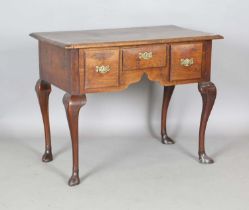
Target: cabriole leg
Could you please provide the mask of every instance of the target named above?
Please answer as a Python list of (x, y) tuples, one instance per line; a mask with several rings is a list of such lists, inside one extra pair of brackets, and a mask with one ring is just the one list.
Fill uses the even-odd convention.
[(164, 87), (163, 102), (162, 106), (161, 121), (161, 140), (163, 144), (172, 144), (176, 143), (167, 135), (167, 123), (166, 125), (167, 115), (168, 108), (170, 101), (171, 97), (173, 93), (175, 86), (166, 86)]
[(79, 175), (78, 146), (78, 118), (79, 112), (81, 107), (86, 104), (86, 96), (84, 95), (71, 95), (67, 93), (66, 93), (63, 98), (63, 102), (65, 107), (66, 112), (70, 131), (71, 137), (72, 146), (73, 158), (73, 168), (72, 175), (68, 182), (69, 187), (70, 186), (74, 186), (80, 183)]
[(201, 93), (203, 104), (201, 119), (200, 123), (199, 136), (199, 159), (200, 163), (209, 164), (213, 163), (214, 162), (213, 159), (212, 159), (206, 155), (205, 148), (205, 134), (207, 123), (209, 117), (215, 101), (216, 97), (216, 89), (215, 85), (211, 82), (203, 82), (198, 84), (198, 88), (200, 93)]
[(48, 162), (53, 160), (52, 150), (51, 143), (50, 125), (49, 122), (49, 95), (51, 91), (51, 85), (48, 83), (42, 80), (38, 80), (35, 87), (42, 115), (44, 127), (45, 135), (45, 152), (43, 156), (42, 157), (42, 161), (44, 162)]

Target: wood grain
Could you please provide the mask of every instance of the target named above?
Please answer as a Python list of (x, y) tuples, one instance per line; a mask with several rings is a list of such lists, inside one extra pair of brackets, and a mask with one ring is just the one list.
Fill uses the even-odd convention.
[(50, 83), (60, 88), (65, 91), (69, 92), (73, 94), (75, 93), (79, 93), (79, 66), (78, 68), (79, 61), (78, 54), (78, 50), (66, 50), (57, 46), (52, 45), (48, 43), (43, 42), (39, 42), (39, 59), (40, 77), (41, 79)]
[[(123, 51), (123, 57), (122, 62), (123, 60), (123, 70), (129, 70), (140, 69), (149, 68), (162, 67), (166, 66), (166, 58), (167, 60), (166, 51), (167, 47), (164, 43), (159, 45), (145, 45), (141, 47), (124, 48)], [(139, 54), (141, 53), (145, 53), (146, 52), (152, 53), (152, 58), (148, 59), (143, 59), (139, 58)]]
[[(112, 88), (118, 87), (119, 83), (119, 49), (112, 48), (110, 49), (88, 50), (85, 50), (85, 80), (85, 89), (103, 88), (108, 87), (114, 87)], [(107, 66), (111, 69), (110, 70), (109, 72), (105, 73), (96, 72), (96, 66)], [(84, 58), (80, 58), (80, 59), (84, 59)]]
[(197, 41), (218, 39), (222, 39), (222, 36), (203, 32), (187, 29), (172, 25), (167, 26), (160, 26), (140, 27), (128, 28), (110, 29), (75, 31), (53, 32), (47, 32), (35, 33), (29, 34), (33, 37), (41, 41), (48, 42), (54, 45), (69, 49), (99, 47), (120, 46), (139, 45), (150, 44), (171, 43), (176, 42)]
[[(200, 79), (202, 75), (201, 76), (202, 70), (202, 61), (203, 47), (203, 43), (197, 43), (177, 44), (172, 44), (171, 47), (171, 66), (170, 77), (171, 81), (179, 80), (194, 79)], [(190, 66), (184, 67), (186, 66), (181, 65), (181, 59), (189, 59), (187, 58), (192, 58), (194, 62), (194, 64)]]

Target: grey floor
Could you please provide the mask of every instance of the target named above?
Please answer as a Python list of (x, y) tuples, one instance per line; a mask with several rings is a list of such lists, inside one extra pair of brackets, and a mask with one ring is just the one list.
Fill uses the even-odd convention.
[(196, 159), (197, 149), (197, 140), (192, 137), (177, 137), (177, 143), (171, 146), (163, 145), (156, 139), (150, 136), (132, 137), (117, 136), (113, 137), (81, 136), (80, 149), (80, 165), (81, 185), (71, 188), (67, 186), (67, 180), (71, 172), (71, 146), (68, 139), (57, 137), (53, 138), (54, 161), (50, 163), (42, 163), (40, 159), (43, 151), (43, 137), (33, 137), (5, 139), (1, 139), (0, 144), (1, 157), (0, 162), (1, 169), (0, 178), (0, 210), (6, 210), (27, 210), (31, 209), (40, 210), (48, 209), (73, 210), (163, 210), (217, 210), (245, 210), (249, 208), (249, 151), (249, 138), (219, 137), (209, 136), (207, 151), (216, 160), (214, 165), (200, 165)]

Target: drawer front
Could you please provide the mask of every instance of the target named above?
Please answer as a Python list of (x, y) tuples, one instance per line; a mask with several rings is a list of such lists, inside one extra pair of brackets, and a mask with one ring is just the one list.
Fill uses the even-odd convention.
[(172, 44), (171, 47), (171, 64), (170, 77), (171, 81), (182, 80), (196, 79), (200, 79), (201, 77), (202, 65), (202, 58), (203, 44), (201, 43), (196, 43), (192, 44)]
[(119, 84), (119, 49), (102, 49), (100, 50), (85, 50), (85, 88), (88, 89), (98, 88), (113, 87), (117, 87)]
[(159, 44), (157, 45), (149, 45), (141, 47), (127, 48), (123, 49), (123, 70), (143, 69), (146, 68), (162, 67), (166, 66), (166, 55), (167, 45), (163, 44)]

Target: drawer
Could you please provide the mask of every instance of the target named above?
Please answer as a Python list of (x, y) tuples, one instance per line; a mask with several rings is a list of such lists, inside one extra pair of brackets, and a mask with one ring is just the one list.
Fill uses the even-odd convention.
[(194, 43), (190, 44), (172, 44), (171, 47), (171, 64), (170, 77), (171, 81), (182, 80), (196, 79), (200, 79), (201, 77), (202, 65), (202, 58), (203, 44), (201, 43)]
[(99, 49), (95, 50), (86, 50), (84, 51), (85, 57), (85, 88), (87, 89), (100, 88), (111, 87), (115, 87), (119, 85), (119, 49), (105, 49), (97, 50)]
[(122, 52), (123, 52), (123, 70), (143, 69), (146, 68), (162, 67), (166, 66), (166, 55), (167, 45), (163, 44), (159, 44), (155, 45), (147, 45), (142, 47), (124, 48)]

